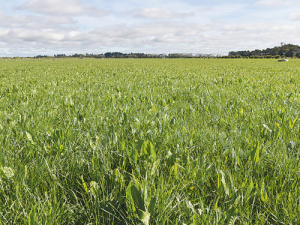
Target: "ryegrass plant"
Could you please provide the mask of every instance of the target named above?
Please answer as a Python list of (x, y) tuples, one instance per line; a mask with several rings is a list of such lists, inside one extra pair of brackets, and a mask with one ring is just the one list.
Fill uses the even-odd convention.
[(61, 59), (57, 60), (0, 60), (0, 223), (5, 224), (298, 224), (300, 212), (300, 163), (299, 159), (300, 135), (300, 73), (299, 60), (291, 60), (287, 63), (278, 63), (274, 60), (186, 59), (142, 59), (138, 60), (120, 59), (95, 60)]

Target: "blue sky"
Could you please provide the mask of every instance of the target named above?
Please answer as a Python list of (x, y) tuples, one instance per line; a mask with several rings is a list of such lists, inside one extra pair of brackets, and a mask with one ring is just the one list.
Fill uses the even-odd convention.
[(287, 43), (300, 44), (300, 1), (294, 0), (247, 0), (243, 1), (233, 0), (226, 1), (214, 0), (172, 0), (151, 0), (145, 1), (129, 0), (125, 1), (117, 0), (106, 1), (98, 0), (22, 0), (8, 1), (0, 0), (0, 56), (32, 56), (42, 54), (50, 55), (63, 53), (67, 54), (80, 53), (104, 53), (110, 51), (156, 53), (188, 53), (225, 54), (232, 50), (251, 50), (272, 47), (278, 45), (282, 42)]

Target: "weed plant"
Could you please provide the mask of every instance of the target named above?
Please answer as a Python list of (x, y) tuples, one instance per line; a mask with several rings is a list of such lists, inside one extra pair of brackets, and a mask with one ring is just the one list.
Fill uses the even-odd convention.
[(300, 73), (299, 60), (291, 60), (286, 63), (279, 63), (275, 60), (215, 59), (206, 60), (202, 59), (104, 59), (70, 59), (32, 60), (0, 60), (0, 224), (198, 224), (299, 224), (300, 206), (300, 162), (299, 158), (300, 136)]

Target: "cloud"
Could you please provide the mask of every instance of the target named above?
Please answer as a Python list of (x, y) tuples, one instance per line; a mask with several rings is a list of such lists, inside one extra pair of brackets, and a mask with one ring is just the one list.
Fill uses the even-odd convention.
[(64, 37), (64, 35), (60, 32), (55, 31), (51, 29), (40, 29), (42, 30), (37, 29), (33, 30), (34, 29), (20, 28), (14, 28), (12, 29), (8, 29), (0, 30), (0, 36), (3, 42), (4, 41), (14, 42), (15, 44), (20, 43), (26, 43), (30, 45), (30, 43), (45, 43), (49, 42), (62, 41)]
[[(17, 55), (16, 50), (21, 51), (24, 55), (49, 54), (47, 55), (62, 53), (70, 54), (75, 53), (102, 53), (108, 51), (135, 52), (158, 53), (170, 53), (174, 52), (193, 53), (221, 53), (225, 54), (230, 51), (272, 47), (283, 41), (293, 43), (300, 41), (296, 24), (276, 24), (268, 22), (252, 23), (208, 23), (179, 21), (156, 21), (136, 24), (129, 24), (123, 23), (117, 24), (113, 24), (85, 31), (80, 30), (76, 28), (72, 29), (62, 29), (47, 27), (43, 25), (31, 26), (32, 27), (25, 26), (0, 28), (0, 40), (4, 43), (9, 54)], [(35, 18), (25, 18), (26, 20), (31, 21)]]
[[(297, 4), (283, 9), (269, 10), (261, 10), (261, 6), (267, 7), (286, 6), (294, 3), (290, 0), (257, 0), (254, 8), (252, 3), (228, 3), (194, 4), (194, 1), (189, 4), (182, 1), (165, 1), (151, 0), (141, 5), (139, 1), (122, 2), (118, 0), (113, 3), (105, 3), (104, 1), (62, 0), (22, 0), (27, 2), (20, 7), (8, 8), (3, 8), (4, 13), (0, 11), (0, 43), (1, 55), (29, 55), (46, 54), (51, 55), (61, 53), (69, 54), (78, 53), (101, 53), (109, 51), (159, 53), (181, 52), (186, 53), (221, 53), (225, 54), (231, 51), (249, 49), (272, 47), (281, 43), (300, 43), (300, 38), (297, 22), (293, 23), (288, 20), (300, 21), (300, 15), (297, 11)], [(107, 15), (109, 9), (111, 13), (104, 19), (99, 17)], [(278, 12), (287, 17), (279, 16)]]
[(73, 25), (77, 22), (76, 21), (70, 17), (64, 16), (59, 16), (53, 17), (49, 16), (29, 15), (15, 15), (9, 16), (0, 11), (0, 27), (6, 27), (10, 28), (17, 27), (36, 27), (41, 27), (45, 28), (50, 27), (54, 28), (55, 27), (57, 28), (62, 25)]
[[(222, 32), (217, 36), (225, 38), (219, 42), (224, 44), (227, 40), (233, 51), (240, 50), (248, 50), (261, 49), (269, 47), (273, 47), (281, 42), (292, 43), (300, 41), (300, 39), (296, 25), (282, 24), (275, 24), (268, 22), (264, 23), (250, 23), (236, 24), (230, 23), (226, 24), (221, 28)], [(229, 40), (232, 39), (232, 41)]]
[(84, 5), (80, 2), (76, 0), (42, 0), (44, 1), (36, 0), (29, 0), (23, 5), (18, 8), (18, 9), (31, 11), (37, 13), (41, 14), (54, 15), (71, 15), (75, 16), (82, 15), (103, 16), (107, 15), (109, 11), (103, 10), (101, 10), (94, 7)]
[(293, 12), (289, 14), (285, 17), (288, 19), (295, 21), (300, 21), (300, 13), (298, 12)]
[(197, 39), (200, 33), (211, 29), (213, 28), (205, 24), (191, 24), (171, 22), (160, 23), (157, 22), (140, 25), (134, 25), (130, 26), (122, 24), (100, 28), (88, 31), (75, 31), (47, 29), (34, 29), (22, 28), (0, 29), (0, 39), (7, 43), (14, 43), (14, 46), (27, 46), (28, 48), (44, 49), (44, 54), (49, 54), (49, 52), (53, 52), (53, 49), (62, 49), (67, 53), (71, 49), (78, 52), (80, 50), (86, 52), (100, 53), (112, 49), (116, 49), (127, 52), (131, 51), (142, 51), (151, 53), (160, 52), (162, 51), (162, 46), (166, 46), (163, 50), (167, 52), (167, 48), (170, 48), (169, 51), (177, 51), (181, 50), (183, 52), (190, 51), (190, 45), (194, 45), (197, 44)]
[(54, 16), (56, 17), (37, 15), (24, 15), (20, 14), (12, 15), (7, 15), (0, 11), (0, 28), (11, 31), (11, 30), (19, 28), (31, 30), (35, 30), (37, 29), (41, 30), (45, 29), (49, 29), (58, 30), (56, 31), (64, 30), (77, 29), (77, 20), (76, 22), (73, 18), (66, 16)]
[(262, 33), (273, 32), (278, 33), (292, 31), (296, 29), (296, 27), (292, 25), (280, 24), (262, 23), (252, 23), (234, 24), (230, 23), (223, 26), (222, 29), (223, 31), (240, 32), (254, 32), (255, 34)]
[(139, 9), (133, 10), (128, 14), (131, 14), (137, 17), (142, 18), (161, 19), (171, 19), (184, 18), (189, 17), (194, 15), (195, 14), (191, 12), (187, 13), (182, 13), (176, 12), (172, 10), (168, 9), (154, 8), (146, 8), (142, 9)]
[(277, 7), (288, 6), (293, 5), (293, 1), (289, 0), (259, 0), (261, 1), (257, 1), (256, 4), (259, 5), (270, 7)]
[(92, 32), (108, 37), (114, 37), (118, 36), (126, 38), (131, 38), (151, 36), (170, 34), (175, 35), (186, 36), (193, 35), (197, 35), (197, 33), (207, 31), (213, 29), (213, 26), (206, 24), (185, 23), (183, 22), (152, 22), (138, 25), (127, 26), (129, 25), (121, 24), (100, 29), (96, 29)]

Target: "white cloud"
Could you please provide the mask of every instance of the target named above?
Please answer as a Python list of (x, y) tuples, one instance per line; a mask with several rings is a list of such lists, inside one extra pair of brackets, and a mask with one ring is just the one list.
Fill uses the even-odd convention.
[[(57, 16), (53, 17), (49, 16), (31, 15), (14, 15), (10, 16), (5, 14), (1, 11), (0, 12), (0, 27), (13, 28), (21, 27), (24, 28), (24, 27), (31, 28), (54, 28), (59, 29), (63, 25), (72, 25), (76, 24), (76, 22), (73, 18), (65, 16)], [(65, 26), (64, 29), (66, 29)]]
[(102, 16), (107, 15), (109, 11), (97, 9), (96, 7), (88, 6), (87, 6), (76, 0), (42, 0), (44, 1), (36, 0), (30, 0), (20, 7), (19, 8), (19, 9), (31, 11), (37, 13), (52, 15), (74, 15), (76, 16), (81, 15)]
[(288, 6), (293, 5), (294, 2), (291, 0), (259, 0), (261, 1), (257, 1), (256, 4), (259, 5), (271, 7), (277, 7)]
[(53, 51), (53, 45), (57, 49), (70, 49), (78, 51), (80, 49), (85, 52), (101, 52), (101, 46), (105, 46), (106, 50), (113, 49), (119, 49), (125, 51), (130, 51), (161, 52), (163, 45), (165, 50), (167, 53), (167, 48), (174, 51), (187, 51), (187, 44), (192, 45), (198, 45), (197, 40), (199, 34), (211, 29), (213, 28), (205, 24), (192, 24), (169, 22), (161, 23), (160, 22), (134, 26), (127, 26), (123, 24), (112, 26), (85, 32), (75, 31), (44, 29), (12, 28), (14, 29), (0, 30), (0, 39), (6, 42), (14, 42), (15, 45), (40, 48), (41, 49), (45, 49), (49, 52)]
[(238, 24), (234, 24), (230, 23), (232, 24), (227, 24), (222, 27), (223, 32), (224, 31), (241, 32), (255, 32), (255, 34), (260, 33), (275, 32), (279, 33), (287, 31), (292, 31), (296, 29), (296, 26), (283, 24), (278, 24), (280, 25), (269, 23), (248, 23)]
[(298, 12), (293, 12), (289, 14), (285, 17), (287, 18), (294, 21), (300, 21), (300, 13)]
[(269, 22), (265, 23), (255, 23), (233, 24), (228, 24), (224, 25), (221, 29), (223, 30), (222, 35), (217, 36), (225, 38), (219, 42), (225, 44), (225, 39), (227, 39), (232, 50), (246, 50), (263, 49), (269, 47), (273, 47), (278, 44), (282, 42), (289, 43), (296, 43), (300, 41), (299, 33), (296, 25), (282, 24), (275, 24)]
[[(287, 25), (283, 24), (279, 25), (268, 23), (245, 23), (237, 24), (233, 23), (221, 24), (203, 24), (179, 22), (173, 22), (152, 22), (144, 24), (134, 25), (121, 24), (99, 28), (90, 31), (46, 29), (20, 28), (0, 29), (0, 39), (6, 43), (13, 43), (12, 50), (17, 48), (20, 49), (25, 46), (29, 49), (42, 49), (44, 54), (56, 54), (60, 52), (68, 53), (72, 52), (93, 53), (100, 53), (108, 51), (138, 52), (157, 53), (183, 52), (200, 53), (226, 53), (232, 50), (241, 50), (270, 47), (277, 45), (281, 42), (291, 42), (300, 41), (296, 25)], [(285, 33), (288, 33), (294, 39), (288, 39)]]
[(129, 12), (135, 16), (143, 18), (162, 19), (171, 19), (184, 18), (189, 17), (194, 15), (194, 13), (193, 12), (183, 13), (176, 12), (172, 10), (168, 9), (154, 8), (143, 8), (145, 9), (135, 10), (131, 10), (133, 11)]
[(183, 36), (196, 35), (200, 32), (207, 31), (213, 29), (213, 26), (206, 24), (189, 23), (177, 22), (154, 22), (150, 23), (146, 23), (141, 25), (135, 25), (129, 26), (122, 24), (117, 25), (99, 29), (95, 29), (93, 32), (98, 34), (98, 33), (106, 37), (112, 38), (116, 37), (131, 38), (142, 37), (162, 35), (178, 35)]
[[(228, 0), (225, 4), (215, 0), (206, 1), (202, 4), (193, 0), (178, 0), (174, 1), (164, 0), (151, 0), (144, 2), (134, 0), (105, 2), (104, 0), (18, 0), (25, 4), (17, 6), (12, 3), (3, 7), (0, 13), (0, 46), (1, 54), (20, 55), (52, 54), (63, 53), (69, 54), (76, 53), (100, 53), (108, 51), (158, 53), (184, 52), (189, 53), (227, 53), (232, 50), (239, 50), (272, 47), (281, 43), (300, 43), (299, 27), (300, 23), (299, 3), (291, 0), (256, 0), (256, 4)], [(267, 11), (265, 7), (271, 7)]]

